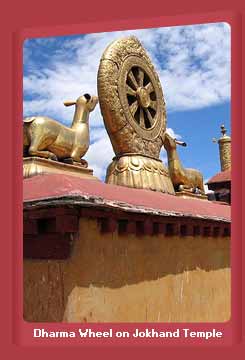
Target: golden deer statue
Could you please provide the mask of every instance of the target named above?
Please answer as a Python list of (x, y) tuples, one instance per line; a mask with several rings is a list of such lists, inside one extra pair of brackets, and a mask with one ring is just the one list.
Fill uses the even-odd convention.
[(167, 133), (165, 135), (164, 146), (167, 152), (168, 158), (168, 164), (169, 174), (172, 181), (174, 187), (176, 191), (186, 191), (195, 193), (199, 193), (203, 195), (205, 194), (203, 182), (203, 178), (202, 173), (195, 169), (183, 168), (177, 152), (176, 145), (186, 146), (185, 142), (178, 141), (174, 139)]
[(72, 124), (70, 128), (48, 117), (40, 116), (28, 117), (24, 119), (23, 136), (23, 151), (30, 156), (36, 156), (56, 160), (72, 159), (69, 161), (81, 164), (82, 163), (86, 165), (86, 161), (81, 159), (86, 153), (89, 147), (89, 115), (94, 109), (98, 101), (97, 96), (92, 96), (88, 94), (84, 94), (75, 101), (68, 101), (64, 102), (65, 106), (75, 105), (75, 111)]

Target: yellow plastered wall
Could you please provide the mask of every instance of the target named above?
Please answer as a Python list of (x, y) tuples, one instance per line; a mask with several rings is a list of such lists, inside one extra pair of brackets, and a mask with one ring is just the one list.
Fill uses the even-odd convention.
[(97, 220), (80, 218), (79, 233), (75, 236), (71, 257), (65, 261), (49, 260), (24, 260), (24, 318), (29, 321), (105, 322), (194, 322), (211, 321), (217, 322), (230, 320), (230, 242), (228, 237), (181, 237), (123, 235), (115, 233), (101, 234)]

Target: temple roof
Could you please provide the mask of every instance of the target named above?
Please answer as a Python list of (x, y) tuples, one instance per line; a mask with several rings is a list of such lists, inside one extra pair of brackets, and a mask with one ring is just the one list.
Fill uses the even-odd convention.
[(230, 182), (231, 180), (231, 171), (229, 168), (228, 170), (222, 171), (213, 176), (212, 178), (208, 180), (207, 184), (216, 183), (226, 182)]
[(93, 207), (98, 209), (107, 208), (129, 212), (166, 216), (190, 217), (230, 222), (230, 206), (215, 202), (198, 199), (184, 199), (173, 195), (142, 189), (136, 189), (125, 187), (106, 184), (100, 181), (80, 178), (68, 175), (48, 174), (24, 179), (23, 184), (23, 191), (24, 209), (29, 209), (39, 207), (66, 204), (78, 205), (88, 207)]

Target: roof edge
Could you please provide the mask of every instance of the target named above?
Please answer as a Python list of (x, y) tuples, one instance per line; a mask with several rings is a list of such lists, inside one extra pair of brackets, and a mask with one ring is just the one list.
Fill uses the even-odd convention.
[[(46, 207), (63, 206), (78, 206), (83, 207), (98, 208), (102, 210), (113, 210), (117, 211), (119, 210), (127, 213), (131, 213), (146, 214), (154, 216), (170, 217), (183, 218), (187, 218), (217, 221), (221, 221), (230, 224), (231, 220), (225, 217), (215, 216), (201, 215), (184, 212), (161, 210), (148, 207), (138, 206), (123, 202), (119, 201), (114, 201), (105, 199), (101, 197), (95, 196), (84, 195), (84, 196), (74, 194), (60, 197), (60, 196), (41, 199), (24, 201), (24, 210), (29, 210)], [(225, 206), (227, 205), (220, 204), (220, 206)]]

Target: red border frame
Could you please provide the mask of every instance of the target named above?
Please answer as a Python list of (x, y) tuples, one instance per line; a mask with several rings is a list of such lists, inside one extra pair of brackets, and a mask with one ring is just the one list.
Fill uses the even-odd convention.
[[(4, 255), (2, 273), (5, 277), (2, 306), (4, 310), (4, 334), (7, 338), (2, 347), (10, 354), (15, 355), (22, 353), (26, 359), (34, 354), (38, 358), (47, 353), (57, 355), (61, 358), (65, 358), (69, 352), (79, 353), (83, 348), (83, 355), (87, 354), (101, 356), (100, 350), (102, 345), (118, 345), (110, 349), (111, 355), (116, 356), (124, 355), (128, 345), (145, 345), (142, 356), (152, 356), (155, 351), (160, 355), (164, 349), (163, 355), (169, 354), (168, 347), (175, 348), (174, 353), (179, 356), (197, 357), (198, 345), (204, 345), (198, 358), (206, 357), (210, 352), (221, 352), (225, 355), (230, 357), (231, 353), (237, 359), (244, 347), (242, 339), (242, 304), (241, 259), (242, 225), (241, 216), (242, 212), (241, 195), (242, 184), (240, 174), (242, 159), (242, 100), (241, 95), (242, 84), (241, 80), (242, 52), (242, 17), (238, 11), (243, 9), (233, 7), (234, 11), (224, 12), (214, 12), (217, 8), (218, 1), (206, 0), (204, 9), (198, 9), (195, 2), (189, 1), (180, 7), (178, 12), (189, 14), (196, 10), (196, 15), (176, 15), (175, 1), (150, 9), (146, 8), (139, 13), (137, 4), (131, 4), (131, 18), (127, 20), (121, 20), (129, 17), (128, 6), (124, 0), (120, 15), (118, 15), (119, 7), (112, 4), (108, 13), (104, 3), (96, 4), (89, 22), (86, 14), (91, 14), (91, 4), (82, 4), (72, 7), (72, 0), (69, 5), (70, 14), (65, 5), (50, 3), (42, 1), (42, 10), (39, 4), (33, 4), (31, 8), (27, 7), (18, 9), (18, 5), (9, 4), (15, 9), (15, 14), (11, 13), (11, 21), (7, 16), (5, 27), (8, 35), (13, 35), (13, 30), (19, 28), (12, 38), (13, 48), (10, 47), (9, 37), (6, 37), (6, 45), (4, 49), (9, 56), (6, 62), (2, 61), (2, 67), (8, 76), (7, 69), (11, 72), (11, 81), (4, 76), (6, 82), (5, 90), (10, 96), (5, 102), (6, 114), (9, 121), (4, 123), (6, 135), (2, 141), (3, 149), (9, 150), (4, 162), (4, 169), (6, 176), (2, 176), (1, 182), (2, 188), (7, 190), (3, 196), (4, 212), (9, 215), (5, 225), (9, 226), (5, 232), (6, 238), (2, 237), (3, 247), (10, 251), (10, 257)], [(210, 340), (206, 342), (188, 339), (183, 343), (180, 339), (168, 341), (143, 341), (135, 342), (117, 341), (113, 339), (108, 342), (100, 339), (88, 342), (83, 342), (79, 339), (49, 339), (37, 340), (32, 338), (32, 331), (33, 325), (22, 321), (22, 243), (20, 234), (22, 234), (22, 175), (21, 140), (22, 94), (22, 43), (25, 38), (51, 36), (142, 28), (215, 22), (226, 21), (231, 25), (232, 31), (232, 144), (233, 160), (232, 177), (233, 181), (232, 188), (233, 195), (232, 218), (232, 315), (230, 322), (215, 324), (186, 324), (187, 328), (202, 330), (215, 328), (224, 332), (224, 337), (222, 341)], [(82, 326), (70, 324), (42, 324), (47, 329), (74, 329)], [(110, 328), (134, 328), (135, 324), (112, 324)], [(166, 328), (170, 329), (183, 328), (185, 324), (166, 324)], [(109, 327), (105, 324), (95, 325), (88, 327), (101, 329)], [(163, 17), (155, 17), (159, 12), (167, 14)], [(11, 264), (11, 272), (6, 276), (6, 270)], [(130, 350), (132, 355), (139, 349), (135, 347)], [(188, 345), (192, 347), (184, 348), (177, 345)], [(144, 328), (151, 324), (136, 326)], [(6, 104), (12, 109), (11, 115)], [(28, 349), (22, 345), (32, 345)], [(213, 11), (205, 15), (204, 11)], [(55, 24), (67, 24), (59, 27)], [(45, 23), (50, 26), (41, 27)], [(155, 329), (160, 327), (152, 324)], [(209, 345), (219, 345), (214, 348)], [(120, 354), (114, 352), (120, 349)]]

